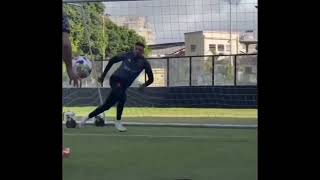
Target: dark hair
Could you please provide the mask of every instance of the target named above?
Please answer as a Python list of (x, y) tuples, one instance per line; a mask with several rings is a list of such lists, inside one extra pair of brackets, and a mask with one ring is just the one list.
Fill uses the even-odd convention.
[(135, 43), (136, 46), (140, 46), (144, 48), (145, 48), (145, 45), (142, 43), (140, 42)]

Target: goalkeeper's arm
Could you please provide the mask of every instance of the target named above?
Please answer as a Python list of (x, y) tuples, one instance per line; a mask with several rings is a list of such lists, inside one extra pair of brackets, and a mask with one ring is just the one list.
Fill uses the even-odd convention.
[(113, 64), (117, 63), (123, 60), (122, 56), (114, 56), (116, 57), (111, 58), (108, 63), (103, 72), (100, 78), (98, 79), (100, 83), (103, 83), (104, 79), (108, 72), (111, 68)]
[(146, 61), (145, 67), (145, 71), (148, 77), (148, 80), (144, 83), (146, 84), (142, 84), (140, 87), (140, 89), (142, 89), (152, 84), (154, 80), (152, 69), (149, 63), (149, 62)]

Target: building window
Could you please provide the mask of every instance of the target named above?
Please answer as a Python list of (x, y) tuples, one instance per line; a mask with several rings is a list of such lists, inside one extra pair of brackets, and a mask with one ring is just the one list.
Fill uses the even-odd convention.
[(223, 52), (224, 50), (224, 45), (223, 44), (219, 44), (218, 47), (218, 51)]
[(196, 50), (196, 45), (191, 45), (191, 52), (195, 52)]
[(231, 47), (228, 43), (226, 46), (226, 51), (229, 52), (230, 52), (231, 48)]
[(209, 49), (212, 53), (216, 53), (216, 44), (209, 44)]

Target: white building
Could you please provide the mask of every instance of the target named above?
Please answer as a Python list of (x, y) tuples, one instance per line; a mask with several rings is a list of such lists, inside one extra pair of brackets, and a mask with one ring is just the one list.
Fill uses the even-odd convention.
[[(204, 31), (198, 31), (194, 32), (185, 33), (185, 55), (188, 56), (217, 55), (223, 54), (227, 55), (230, 54), (234, 54), (257, 53), (255, 46), (257, 41), (253, 39), (249, 39), (243, 36), (243, 33), (233, 32), (230, 35), (230, 32)], [(219, 56), (215, 61), (215, 67), (212, 68), (211, 57), (193, 57), (194, 61), (195, 60), (192, 66), (193, 73), (192, 84), (197, 85), (209, 85), (208, 82), (210, 83), (212, 79), (211, 70), (213, 68), (215, 69), (215, 85), (233, 85), (233, 73), (232, 69), (234, 65), (234, 58), (229, 56)], [(255, 80), (253, 77), (256, 77), (256, 57), (249, 57), (246, 56), (242, 57), (238, 57), (238, 76), (239, 84), (254, 84)]]
[[(197, 32), (193, 32), (185, 33), (186, 56), (204, 55), (221, 54), (239, 54), (246, 53), (246, 49), (245, 45), (240, 42), (241, 33), (235, 32), (230, 33), (230, 32), (207, 31), (195, 31)], [(253, 53), (255, 51), (250, 49), (249, 53)]]

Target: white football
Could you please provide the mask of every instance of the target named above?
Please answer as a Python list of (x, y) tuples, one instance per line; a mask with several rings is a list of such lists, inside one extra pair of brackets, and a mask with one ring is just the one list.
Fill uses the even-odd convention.
[(73, 71), (82, 79), (86, 78), (91, 74), (92, 68), (92, 64), (90, 60), (86, 57), (82, 56), (79, 56), (73, 59)]

